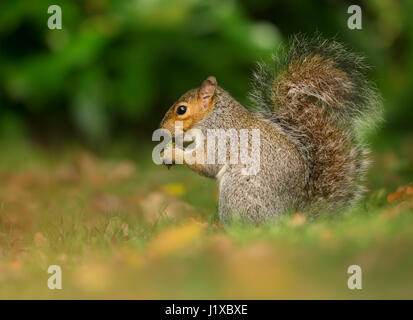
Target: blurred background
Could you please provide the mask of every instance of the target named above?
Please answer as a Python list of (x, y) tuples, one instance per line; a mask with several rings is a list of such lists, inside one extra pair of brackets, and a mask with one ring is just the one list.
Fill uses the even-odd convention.
[[(300, 32), (311, 34), (319, 30), (326, 37), (335, 37), (354, 50), (367, 56), (367, 61), (372, 67), (369, 77), (376, 82), (384, 98), (386, 114), (386, 122), (373, 142), (377, 148), (387, 141), (393, 142), (401, 137), (412, 134), (413, 70), (413, 3), (409, 1), (377, 0), (369, 1), (283, 1), (263, 0), (259, 1), (211, 0), (140, 0), (118, 1), (102, 0), (62, 1), (38, 0), (34, 1), (1, 1), (0, 7), (0, 138), (7, 141), (13, 138), (28, 139), (42, 146), (61, 146), (63, 141), (75, 141), (99, 150), (123, 139), (135, 140), (136, 146), (150, 142), (150, 137), (168, 107), (185, 91), (200, 84), (207, 75), (215, 75), (220, 83), (243, 103), (248, 103), (246, 98), (249, 87), (249, 77), (255, 61), (268, 58), (273, 50), (291, 35)], [(47, 9), (52, 3), (62, 7), (62, 30), (49, 30), (47, 26), (48, 14)], [(362, 30), (347, 29), (348, 8), (352, 3), (362, 6)]]
[[(413, 237), (413, 1), (377, 0), (364, 1), (184, 0), (112, 0), (0, 0), (0, 299), (19, 298), (226, 298), (412, 298)], [(251, 72), (257, 61), (269, 59), (274, 50), (297, 32), (333, 37), (365, 56), (371, 68), (368, 77), (375, 82), (383, 97), (386, 122), (367, 137), (372, 149), (373, 164), (366, 184), (369, 191), (357, 210), (332, 218), (326, 215), (314, 221), (299, 213), (284, 216), (269, 226), (222, 226), (217, 213), (218, 194), (215, 182), (199, 176), (182, 166), (174, 166), (170, 171), (152, 163), (151, 152), (156, 143), (150, 140), (166, 110), (187, 90), (198, 86), (208, 75), (215, 75), (219, 83), (246, 106)], [(346, 268), (353, 264), (361, 265), (366, 280), (361, 291), (348, 290)], [(53, 263), (63, 268), (63, 290), (49, 290), (47, 269)], [(362, 30), (347, 29), (348, 7), (354, 3), (362, 7)], [(48, 30), (49, 5), (59, 5), (62, 10), (62, 30)]]

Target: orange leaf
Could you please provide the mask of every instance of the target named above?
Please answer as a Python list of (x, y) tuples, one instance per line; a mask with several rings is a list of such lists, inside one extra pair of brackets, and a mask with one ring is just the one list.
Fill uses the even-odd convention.
[(397, 191), (395, 192), (394, 192), (388, 195), (387, 198), (388, 203), (390, 203), (390, 204), (397, 200), (400, 200), (403, 195), (403, 191)]
[(290, 224), (294, 227), (298, 227), (304, 225), (306, 221), (306, 216), (299, 212), (295, 212), (297, 213), (294, 213), (293, 217), (290, 222)]

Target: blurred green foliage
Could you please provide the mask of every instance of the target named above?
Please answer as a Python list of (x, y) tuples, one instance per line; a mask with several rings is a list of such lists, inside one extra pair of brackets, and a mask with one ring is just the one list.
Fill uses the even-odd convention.
[[(141, 133), (150, 135), (157, 126), (165, 110), (185, 91), (198, 85), (208, 75), (214, 74), (220, 83), (242, 102), (247, 103), (246, 96), (251, 68), (257, 60), (269, 58), (273, 50), (290, 35), (299, 32), (310, 34), (319, 31), (326, 36), (334, 36), (368, 57), (368, 62), (373, 66), (370, 76), (378, 85), (384, 97), (387, 122), (382, 130), (391, 136), (396, 133), (405, 134), (412, 131), (413, 73), (413, 2), (384, 0), (360, 1), (363, 12), (363, 30), (351, 30), (347, 29), (347, 7), (354, 2), (310, 1), (289, 1), (167, 0), (140, 0), (116, 1), (106, 0), (60, 1), (55, 0), (19, 1), (6, 0), (0, 3), (0, 135), (8, 137), (25, 134), (49, 138), (79, 136), (94, 144), (107, 142), (120, 133)], [(54, 3), (62, 7), (63, 30), (48, 30), (47, 23), (49, 16), (46, 9)]]

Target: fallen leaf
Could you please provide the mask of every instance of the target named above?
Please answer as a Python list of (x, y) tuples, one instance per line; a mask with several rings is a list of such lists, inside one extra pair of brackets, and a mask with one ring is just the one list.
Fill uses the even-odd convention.
[(25, 171), (18, 173), (11, 176), (7, 182), (7, 186), (14, 189), (22, 189), (32, 187), (39, 181), (40, 177), (38, 173), (33, 171)]
[(13, 260), (4, 264), (4, 266), (10, 270), (15, 271), (20, 271), (23, 267), (23, 266), (22, 262), (16, 259), (17, 260)]
[(185, 186), (182, 184), (166, 184), (160, 189), (170, 195), (175, 196), (182, 196), (186, 191)]
[(171, 201), (166, 207), (162, 214), (166, 217), (171, 218), (187, 217), (195, 215), (195, 208), (187, 203), (186, 202), (178, 201)]
[(74, 279), (76, 285), (84, 290), (94, 292), (100, 292), (107, 289), (110, 286), (112, 277), (111, 273), (108, 267), (104, 263), (98, 262), (90, 262), (81, 265), (75, 269), (74, 274)]
[(291, 220), (290, 221), (290, 225), (294, 227), (299, 227), (304, 225), (306, 221), (306, 216), (299, 212), (295, 212)]
[(40, 232), (36, 232), (34, 236), (34, 242), (37, 248), (38, 247), (48, 247), (49, 245), (49, 240)]
[(136, 170), (135, 164), (129, 161), (120, 161), (110, 172), (108, 178), (112, 181), (120, 181), (128, 179), (132, 177)]
[(395, 192), (394, 192), (388, 195), (387, 198), (388, 203), (390, 204), (397, 200), (401, 199), (403, 195), (403, 192), (401, 191), (397, 191)]
[(290, 280), (290, 275), (280, 259), (277, 259), (276, 251), (269, 243), (262, 241), (249, 244), (240, 248), (234, 248), (224, 261), (226, 264), (226, 279), (231, 285), (231, 293), (238, 298), (251, 295), (258, 298), (265, 297), (272, 294), (274, 287), (283, 288), (287, 287)]
[(137, 203), (138, 204), (145, 219), (150, 222), (155, 222), (161, 217), (172, 219), (183, 217), (188, 217), (193, 216), (197, 213), (194, 207), (169, 195), (159, 191), (155, 191), (145, 196), (135, 196), (133, 201), (130, 201), (131, 204)]
[(234, 244), (232, 240), (228, 237), (222, 234), (215, 234), (217, 235), (210, 236), (207, 240), (205, 246), (208, 250), (214, 253), (217, 253), (221, 255), (226, 255), (234, 251)]
[(57, 168), (54, 174), (54, 176), (57, 182), (68, 183), (73, 183), (78, 181), (80, 177), (80, 175), (78, 171), (73, 164), (69, 164), (67, 165), (63, 165)]
[(403, 212), (407, 212), (413, 208), (413, 200), (410, 200), (410, 202), (406, 201), (398, 203), (394, 207), (390, 207), (382, 211), (382, 212), (379, 217), (382, 217), (386, 219), (391, 219), (400, 216)]
[(73, 163), (76, 169), (82, 177), (83, 177), (89, 182), (94, 185), (102, 185), (103, 181), (103, 177), (98, 171), (98, 164), (96, 158), (91, 154), (87, 152), (82, 152), (84, 153), (79, 154), (77, 158), (75, 158)]
[(125, 265), (130, 266), (134, 268), (138, 268), (144, 265), (144, 260), (142, 256), (136, 252), (136, 250), (128, 248), (123, 248), (121, 249), (115, 253), (115, 257), (118, 263)]
[(158, 257), (160, 256), (164, 256), (180, 251), (194, 243), (202, 234), (204, 228), (200, 223), (191, 222), (181, 226), (172, 227), (165, 230), (156, 237), (148, 247), (148, 254)]
[(124, 240), (125, 239), (129, 239), (129, 225), (125, 223), (121, 225), (121, 228)]
[(323, 247), (332, 249), (336, 247), (338, 244), (337, 236), (336, 235), (332, 230), (322, 228), (319, 232), (319, 239), (320, 243)]
[(413, 186), (401, 186), (394, 192), (388, 195), (387, 200), (390, 204), (396, 201), (403, 201), (413, 197)]
[(90, 206), (93, 211), (108, 212), (113, 213), (118, 211), (122, 209), (122, 202), (120, 198), (112, 194), (111, 194), (104, 192), (99, 192), (95, 194), (91, 198), (90, 202)]
[(214, 222), (213, 224), (216, 229), (220, 231), (223, 231), (224, 229), (224, 227), (218, 222)]

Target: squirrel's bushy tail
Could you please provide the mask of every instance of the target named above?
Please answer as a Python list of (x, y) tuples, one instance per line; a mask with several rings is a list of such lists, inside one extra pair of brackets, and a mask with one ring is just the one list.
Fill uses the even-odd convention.
[(274, 57), (274, 66), (260, 63), (254, 75), (253, 89), (251, 97), (259, 112), (279, 125), (297, 143), (308, 166), (307, 187), (303, 196), (303, 207), (317, 208), (321, 205), (330, 209), (336, 209), (352, 203), (362, 195), (364, 190), (362, 183), (368, 163), (367, 155), (368, 151), (360, 139), (360, 129), (363, 124), (373, 124), (379, 121), (381, 114), (381, 105), (379, 97), (374, 87), (366, 78), (364, 74), (367, 68), (362, 57), (350, 52), (341, 44), (332, 40), (324, 40), (318, 35), (312, 38), (296, 36), (290, 40), (289, 48), (283, 49)]

